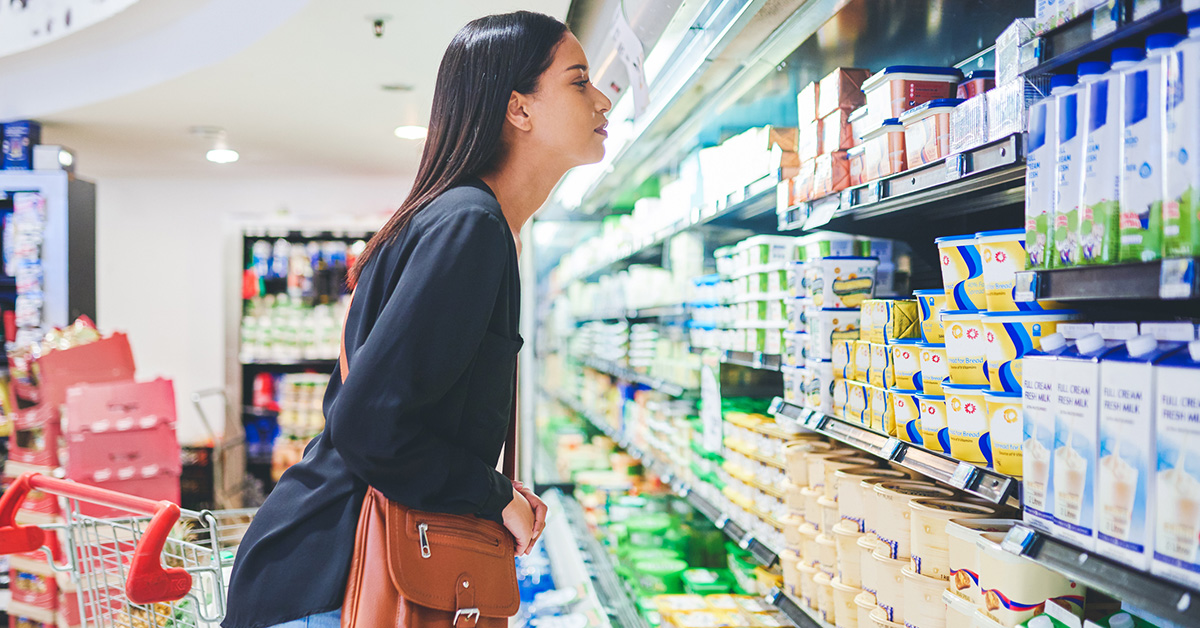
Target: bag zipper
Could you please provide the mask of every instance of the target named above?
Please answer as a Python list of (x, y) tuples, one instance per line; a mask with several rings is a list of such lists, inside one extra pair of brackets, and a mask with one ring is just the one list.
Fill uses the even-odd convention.
[(419, 539), (421, 550), (421, 554), (423, 558), (429, 558), (431, 555), (430, 547), (427, 536), (428, 524), (424, 523), (418, 524)]
[[(479, 531), (462, 526), (440, 523), (433, 528), (433, 533), (437, 535), (455, 537), (472, 541), (487, 543), (494, 546), (500, 546), (500, 540)], [(422, 558), (431, 558), (431, 546), (428, 538), (430, 530), (430, 524), (423, 522), (417, 525)]]

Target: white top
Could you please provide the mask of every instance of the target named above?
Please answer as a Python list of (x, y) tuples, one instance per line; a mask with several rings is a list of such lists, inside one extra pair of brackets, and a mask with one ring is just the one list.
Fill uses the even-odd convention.
[(1077, 348), (1080, 354), (1090, 354), (1100, 350), (1106, 346), (1104, 338), (1098, 333), (1093, 333), (1083, 336), (1077, 340)]
[(1128, 352), (1131, 357), (1140, 357), (1148, 354), (1157, 348), (1158, 342), (1154, 335), (1150, 334), (1143, 334), (1127, 341), (1126, 345)]
[(1042, 352), (1053, 352), (1061, 349), (1067, 345), (1066, 338), (1062, 333), (1055, 333), (1042, 337), (1040, 344)]

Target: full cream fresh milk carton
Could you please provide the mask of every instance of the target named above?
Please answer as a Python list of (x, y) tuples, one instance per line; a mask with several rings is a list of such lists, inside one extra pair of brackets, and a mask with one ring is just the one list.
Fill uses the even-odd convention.
[(1165, 88), (1164, 70), (1165, 60), (1172, 48), (1182, 40), (1181, 36), (1168, 33), (1147, 36), (1146, 59), (1124, 72), (1124, 141), (1123, 182), (1120, 200), (1120, 242), (1119, 261), (1151, 261), (1162, 257), (1163, 151), (1165, 130), (1163, 96)]
[(1125, 76), (1123, 71), (1136, 65), (1145, 55), (1140, 48), (1118, 48), (1112, 52), (1112, 64), (1109, 71), (1087, 84), (1088, 104), (1084, 124), (1085, 165), (1082, 193), (1083, 197), (1079, 223), (1080, 262), (1084, 264), (1107, 264), (1117, 261), (1119, 240), (1119, 203), (1122, 178), (1121, 168), (1124, 149), (1121, 112), (1124, 104), (1121, 86)]
[(1181, 343), (1161, 343), (1150, 333), (1135, 337), (1105, 356), (1101, 362), (1100, 407), (1100, 446), (1095, 511), (1098, 552), (1116, 560), (1143, 569), (1149, 569), (1152, 556), (1151, 530), (1147, 525), (1149, 514), (1154, 511), (1154, 500), (1149, 488), (1156, 466), (1155, 443), (1153, 426), (1155, 362), (1181, 347)]
[(1166, 58), (1166, 92), (1165, 96), (1166, 152), (1163, 169), (1165, 196), (1162, 221), (1164, 258), (1200, 256), (1200, 152), (1200, 96), (1200, 11), (1188, 14), (1189, 37), (1174, 48)]
[(1094, 508), (1096, 465), (1098, 453), (1100, 358), (1110, 350), (1101, 335), (1095, 333), (1080, 338), (1074, 348), (1058, 356), (1054, 377), (1053, 405), (1055, 421), (1052, 480), (1054, 527), (1051, 532), (1087, 550), (1095, 547)]
[[(1027, 269), (1049, 268), (1053, 249), (1054, 194), (1056, 179), (1054, 172), (1057, 154), (1057, 141), (1055, 103), (1055, 95), (1053, 91), (1050, 96), (1035, 103), (1028, 110), (1026, 156), (1025, 218)], [(1057, 88), (1060, 93), (1070, 87), (1063, 85)]]
[(1153, 512), (1154, 546), (1152, 572), (1166, 577), (1183, 581), (1193, 587), (1200, 586), (1200, 341), (1192, 341), (1186, 348), (1166, 357), (1158, 364), (1154, 388), (1157, 464), (1153, 484), (1156, 506)]
[(1023, 472), (1022, 504), (1024, 521), (1045, 531), (1053, 530), (1053, 512), (1052, 471), (1055, 429), (1054, 414), (1054, 394), (1057, 357), (1069, 348), (1066, 339), (1060, 332), (1041, 338), (1041, 349), (1033, 351), (1024, 357), (1022, 381), (1023, 444), (1022, 448)]
[(1107, 64), (1092, 62), (1080, 64), (1078, 76), (1081, 85), (1067, 90), (1058, 96), (1056, 125), (1058, 136), (1054, 214), (1053, 234), (1055, 254), (1050, 261), (1051, 267), (1069, 267), (1079, 264), (1080, 249), (1078, 226), (1082, 192), (1084, 161), (1083, 127), (1078, 123), (1086, 117), (1087, 83), (1096, 81), (1108, 68)]

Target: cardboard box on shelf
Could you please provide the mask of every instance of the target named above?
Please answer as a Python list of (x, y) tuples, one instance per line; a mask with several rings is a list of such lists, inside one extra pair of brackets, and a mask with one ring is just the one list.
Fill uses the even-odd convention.
[(822, 118), (820, 126), (822, 137), (820, 144), (822, 153), (829, 153), (854, 147), (858, 143), (855, 137), (849, 119), (850, 111), (840, 109)]
[(818, 106), (819, 86), (817, 82), (810, 83), (799, 92), (797, 98), (799, 127), (803, 128), (808, 123), (818, 120), (817, 112)]
[(798, 147), (797, 152), (801, 161), (807, 161), (813, 159), (817, 156), (822, 153), (823, 129), (821, 120), (815, 120), (800, 127), (798, 134)]
[(870, 70), (857, 68), (837, 68), (823, 78), (819, 83), (818, 96), (817, 117), (824, 118), (839, 110), (853, 110), (865, 104), (865, 96), (862, 90), (862, 84), (871, 74)]
[(850, 184), (850, 169), (846, 151), (838, 151), (830, 154), (820, 155), (814, 162), (813, 187), (812, 198), (819, 198), (847, 188)]

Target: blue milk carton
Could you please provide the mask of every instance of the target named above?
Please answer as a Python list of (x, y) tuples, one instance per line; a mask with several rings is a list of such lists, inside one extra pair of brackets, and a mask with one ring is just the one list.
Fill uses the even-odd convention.
[(1054, 523), (1053, 534), (1086, 549), (1095, 549), (1095, 527), (1094, 505), (1096, 466), (1098, 455), (1100, 364), (1101, 357), (1113, 350), (1098, 332), (1079, 338), (1075, 347), (1057, 357), (1053, 396), (1055, 431), (1052, 470), (1053, 514)]
[(40, 124), (32, 121), (16, 121), (3, 124), (2, 159), (3, 170), (32, 170), (32, 148), (40, 142)]
[(1022, 373), (1023, 415), (1023, 482), (1022, 501), (1024, 521), (1049, 533), (1053, 528), (1053, 512), (1052, 471), (1055, 429), (1054, 418), (1054, 391), (1057, 357), (1068, 350), (1067, 340), (1060, 332), (1041, 338), (1041, 348), (1024, 356)]
[(1156, 458), (1153, 426), (1155, 362), (1182, 347), (1182, 343), (1160, 342), (1151, 334), (1141, 334), (1105, 356), (1101, 363), (1100, 444), (1095, 511), (1098, 552), (1119, 561), (1144, 570), (1149, 569), (1152, 556), (1151, 530), (1147, 525), (1154, 501), (1148, 487), (1155, 472)]
[(1184, 348), (1164, 358), (1158, 363), (1154, 390), (1155, 412), (1155, 437), (1157, 449), (1157, 465), (1153, 483), (1155, 509), (1151, 511), (1154, 519), (1154, 553), (1151, 569), (1155, 574), (1183, 581), (1193, 587), (1200, 586), (1200, 341), (1192, 341)]

